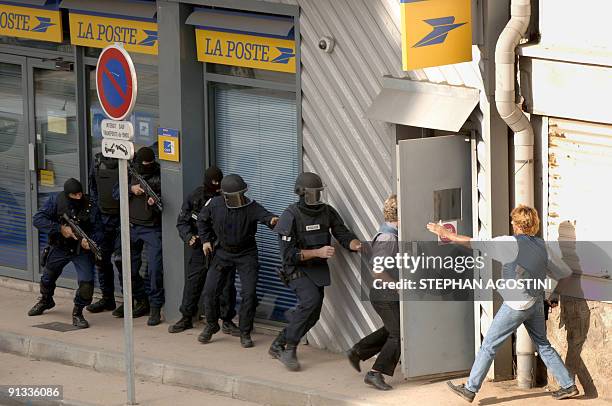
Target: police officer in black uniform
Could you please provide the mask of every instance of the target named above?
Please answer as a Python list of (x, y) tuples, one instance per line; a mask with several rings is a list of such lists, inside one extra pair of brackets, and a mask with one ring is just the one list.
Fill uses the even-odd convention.
[[(193, 328), (193, 317), (196, 316), (198, 303), (204, 287), (209, 264), (204, 255), (198, 234), (197, 223), (198, 215), (207, 201), (220, 194), (220, 183), (223, 177), (222, 171), (214, 165), (205, 171), (203, 184), (193, 191), (184, 202), (177, 221), (177, 227), (180, 237), (189, 247), (190, 256), (188, 264), (185, 270), (185, 280), (182, 303), (180, 309), (182, 317), (178, 322), (168, 328), (170, 333), (176, 333)], [(236, 295), (234, 281), (235, 272), (225, 272), (229, 278), (226, 282), (220, 302), (221, 312), (221, 317), (223, 321), (222, 330), (225, 334), (239, 335), (239, 330), (232, 320), (235, 315)]]
[(269, 354), (278, 359), (291, 371), (296, 371), (300, 368), (296, 353), (297, 346), (302, 337), (314, 326), (319, 319), (324, 297), (324, 287), (330, 285), (330, 274), (327, 260), (335, 255), (335, 249), (331, 244), (331, 234), (335, 237), (343, 247), (352, 251), (360, 251), (361, 243), (352, 232), (344, 224), (343, 220), (334, 208), (324, 203), (322, 198), (324, 187), (321, 179), (317, 174), (306, 172), (298, 176), (295, 186), (295, 192), (299, 197), (299, 202), (291, 205), (283, 212), (275, 228), (279, 236), (280, 253), (283, 264), (281, 277), (296, 294), (299, 304), (292, 314), (290, 322), (274, 341), (269, 350)]
[[(140, 317), (149, 313), (148, 326), (154, 326), (161, 323), (161, 315), (160, 310), (164, 303), (162, 244), (161, 213), (155, 206), (155, 201), (147, 195), (134, 178), (130, 177), (128, 190), (129, 196), (129, 218), (130, 222), (132, 295), (135, 302), (133, 317)], [(161, 197), (161, 186), (160, 165), (156, 162), (154, 151), (148, 147), (141, 147), (134, 156), (134, 170), (144, 179), (157, 195)], [(141, 258), (144, 246), (146, 247), (147, 261), (146, 281), (141, 277), (139, 271), (142, 263)], [(123, 304), (112, 313), (117, 317), (123, 317)], [(115, 198), (119, 198), (119, 189), (117, 184), (114, 189)]]
[(96, 262), (99, 286), (103, 297), (98, 301), (87, 306), (87, 310), (92, 313), (98, 313), (104, 311), (113, 311), (116, 307), (114, 292), (114, 270), (111, 258), (115, 252), (120, 250), (120, 228), (119, 201), (113, 197), (113, 189), (118, 181), (118, 159), (104, 157), (100, 151), (94, 158), (94, 165), (90, 171), (89, 180), (91, 199), (97, 203), (100, 211), (104, 237), (101, 245), (102, 259)]
[(49, 245), (43, 254), (42, 263), (44, 267), (40, 282), (40, 290), (41, 296), (38, 301), (28, 312), (28, 316), (36, 316), (55, 306), (53, 298), (56, 282), (66, 265), (72, 261), (76, 269), (78, 285), (75, 295), (71, 321), (76, 328), (88, 328), (89, 324), (83, 316), (83, 308), (91, 303), (94, 289), (94, 256), (91, 252), (87, 240), (83, 239), (79, 241), (70, 226), (66, 224), (62, 218), (64, 214), (68, 215), (96, 244), (100, 244), (103, 237), (100, 215), (96, 203), (83, 193), (82, 186), (78, 180), (71, 178), (64, 183), (63, 191), (49, 197), (45, 204), (33, 217), (33, 224), (40, 232), (48, 234)]
[(215, 197), (205, 204), (200, 213), (197, 224), (205, 255), (210, 255), (213, 250), (213, 241), (218, 241), (207, 277), (204, 289), (206, 324), (198, 339), (202, 343), (210, 342), (212, 335), (219, 331), (219, 307), (218, 302), (226, 272), (237, 271), (241, 282), (241, 304), (239, 314), (240, 341), (244, 348), (253, 347), (251, 334), (257, 304), (256, 287), (258, 275), (258, 254), (255, 236), (258, 223), (263, 224), (272, 229), (279, 219), (255, 201), (245, 196), (248, 186), (239, 175), (232, 174), (224, 177), (221, 183), (222, 196)]

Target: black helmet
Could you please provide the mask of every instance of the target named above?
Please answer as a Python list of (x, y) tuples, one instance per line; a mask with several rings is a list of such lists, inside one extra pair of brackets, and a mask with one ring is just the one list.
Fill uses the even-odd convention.
[(245, 206), (249, 202), (245, 195), (248, 188), (248, 186), (240, 176), (235, 174), (231, 174), (224, 177), (221, 182), (221, 190), (226, 202), (227, 207), (232, 208), (237, 208)]
[(322, 204), (323, 200), (322, 198), (325, 187), (319, 175), (311, 172), (304, 172), (297, 177), (294, 190), (297, 195), (304, 198), (304, 202), (308, 205), (315, 205)]

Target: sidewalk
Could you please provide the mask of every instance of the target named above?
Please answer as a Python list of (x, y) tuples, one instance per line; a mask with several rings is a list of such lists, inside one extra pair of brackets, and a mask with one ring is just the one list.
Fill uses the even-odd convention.
[[(344, 357), (301, 345), (298, 352), (303, 371), (297, 373), (288, 371), (277, 361), (270, 358), (267, 351), (273, 336), (254, 334), (255, 347), (250, 349), (240, 348), (239, 339), (218, 333), (210, 344), (202, 345), (196, 339), (202, 326), (179, 334), (168, 334), (167, 322), (155, 327), (147, 327), (145, 317), (134, 320), (137, 376), (155, 382), (215, 391), (228, 396), (261, 404), (282, 405), (404, 405), (408, 404), (431, 405), (452, 405), (463, 404), (461, 400), (448, 392), (443, 381), (433, 382), (426, 381), (406, 382), (398, 369), (394, 377), (387, 381), (397, 389), (389, 392), (381, 392), (363, 385), (363, 376), (352, 369)], [(66, 333), (32, 327), (41, 324), (56, 321), (67, 323), (71, 321), (72, 292), (57, 292), (56, 307), (40, 317), (29, 317), (25, 314), (37, 298), (37, 292), (28, 292), (0, 287), (0, 352), (11, 352), (21, 355), (80, 366), (110, 373), (120, 373), (123, 366), (122, 352), (123, 348), (122, 320), (113, 318), (109, 313), (85, 315), (92, 326), (88, 329)], [(531, 404), (536, 400), (540, 406), (558, 404), (542, 388), (526, 391), (516, 389), (514, 382), (485, 383), (475, 403), (483, 405), (502, 404), (508, 405)], [(600, 400), (586, 400), (578, 398), (572, 404), (593, 406), (606, 403)], [(22, 288), (27, 285), (8, 280), (8, 283)], [(361, 366), (365, 370), (372, 365), (367, 362)], [(7, 282), (0, 281), (0, 286), (6, 286)]]
[[(63, 401), (37, 401), (48, 405), (85, 406), (121, 406), (125, 404), (127, 398), (124, 377), (117, 374), (104, 373), (49, 361), (27, 360), (20, 356), (6, 353), (0, 353), (0, 383), (14, 385), (31, 385), (38, 383), (45, 385), (63, 385)], [(145, 406), (165, 406), (169, 405), (192, 406), (208, 405), (221, 406), (257, 406), (257, 404), (229, 398), (212, 392), (208, 392), (168, 385), (163, 385), (136, 379), (136, 399), (139, 404)], [(0, 405), (31, 405), (35, 406), (38, 402), (26, 399), (4, 398), (0, 395)]]

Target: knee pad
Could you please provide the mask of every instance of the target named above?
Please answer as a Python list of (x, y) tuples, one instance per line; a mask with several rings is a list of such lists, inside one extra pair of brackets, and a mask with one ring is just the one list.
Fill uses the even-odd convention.
[(78, 293), (81, 298), (87, 301), (92, 299), (94, 291), (94, 283), (92, 282), (79, 282)]

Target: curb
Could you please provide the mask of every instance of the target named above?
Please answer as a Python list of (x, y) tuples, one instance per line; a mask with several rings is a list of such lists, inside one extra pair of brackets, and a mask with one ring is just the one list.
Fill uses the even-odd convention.
[(0, 404), (7, 406), (23, 406), (21, 405), (30, 406), (95, 406), (90, 403), (86, 403), (72, 400), (65, 399), (61, 400), (34, 400), (26, 398), (18, 398), (10, 397), (4, 394), (0, 394)]
[[(201, 390), (214, 391), (232, 398), (273, 406), (373, 406), (371, 402), (365, 402), (336, 394), (247, 376), (231, 375), (221, 371), (169, 363), (153, 359), (138, 357), (135, 360), (135, 372), (137, 377), (152, 382)], [(0, 332), (0, 351), (27, 357), (46, 360), (79, 367), (88, 368), (101, 372), (118, 374), (124, 372), (123, 354), (109, 351), (100, 351), (93, 348), (66, 343), (41, 337), (21, 335), (8, 332)], [(57, 401), (53, 404), (48, 402), (39, 405), (62, 405), (87, 406), (86, 404)]]

